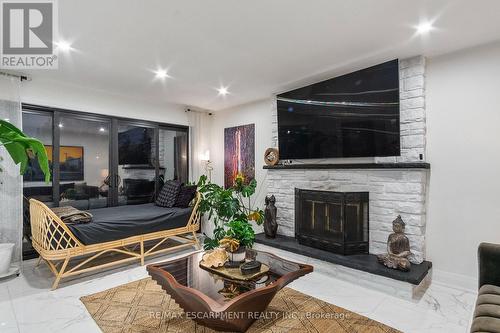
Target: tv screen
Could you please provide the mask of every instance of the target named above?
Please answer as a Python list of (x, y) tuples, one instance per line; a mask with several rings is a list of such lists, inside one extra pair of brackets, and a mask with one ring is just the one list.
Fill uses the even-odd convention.
[(134, 127), (119, 133), (118, 134), (119, 165), (151, 165), (152, 144), (153, 130), (152, 128), (138, 127)]
[(302, 159), (348, 157), (400, 156), (399, 76), (398, 59), (385, 63), (284, 93), (277, 96), (279, 150), (281, 159)]

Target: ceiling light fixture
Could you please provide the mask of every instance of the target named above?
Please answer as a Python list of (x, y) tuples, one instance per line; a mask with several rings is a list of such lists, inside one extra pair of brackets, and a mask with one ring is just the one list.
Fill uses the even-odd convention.
[(63, 123), (59, 123), (58, 126), (59, 128), (63, 128)]
[(421, 22), (417, 27), (416, 25), (416, 30), (417, 34), (421, 35), (429, 33), (430, 31), (434, 29), (432, 22), (427, 21), (425, 22)]
[(70, 42), (64, 41), (57, 41), (59, 42), (55, 42), (56, 47), (58, 51), (61, 51), (66, 53), (72, 50), (74, 50), (73, 49)]
[(170, 77), (168, 74), (167, 70), (163, 69), (159, 69), (154, 72), (157, 79), (163, 80)]
[(221, 87), (217, 89), (219, 95), (222, 96), (227, 96), (225, 95), (229, 94), (228, 89), (227, 87), (221, 86)]
[(101, 132), (105, 132), (105, 128), (104, 127), (100, 127), (99, 131)]

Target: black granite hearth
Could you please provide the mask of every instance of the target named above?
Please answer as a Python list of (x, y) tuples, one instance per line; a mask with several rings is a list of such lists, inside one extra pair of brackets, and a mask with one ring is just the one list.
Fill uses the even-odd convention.
[(418, 265), (412, 264), (410, 272), (406, 272), (390, 269), (378, 263), (376, 256), (371, 254), (351, 255), (345, 256), (314, 248), (299, 244), (293, 237), (289, 237), (279, 235), (274, 239), (265, 238), (265, 234), (261, 233), (256, 235), (256, 243), (260, 243), (266, 245), (295, 253), (306, 256), (325, 261), (366, 272), (410, 283), (417, 286), (425, 277), (432, 266), (432, 262), (426, 261)]

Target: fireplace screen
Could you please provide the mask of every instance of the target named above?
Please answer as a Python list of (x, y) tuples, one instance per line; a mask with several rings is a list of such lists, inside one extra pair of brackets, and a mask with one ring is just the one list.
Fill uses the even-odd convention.
[(345, 255), (352, 254), (369, 253), (369, 228), (368, 224), (369, 218), (369, 196), (368, 192), (340, 192), (305, 190), (296, 189), (295, 194), (295, 232), (297, 240), (301, 244)]

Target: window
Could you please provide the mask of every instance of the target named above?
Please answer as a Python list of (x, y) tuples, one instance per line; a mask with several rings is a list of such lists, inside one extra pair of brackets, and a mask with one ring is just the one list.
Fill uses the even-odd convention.
[[(34, 159), (29, 162), (28, 169), (24, 175), (24, 194), (26, 198), (34, 198), (46, 203), (49, 207), (56, 206), (72, 206), (81, 210), (95, 209), (110, 206), (145, 204), (152, 203), (165, 180), (177, 179), (185, 183), (188, 179), (188, 127), (112, 117), (30, 105), (23, 105), (23, 129), (25, 133), (42, 141), (48, 154), (52, 177), (50, 183), (45, 183), (43, 175)], [(31, 247), (28, 240), (26, 247)]]

